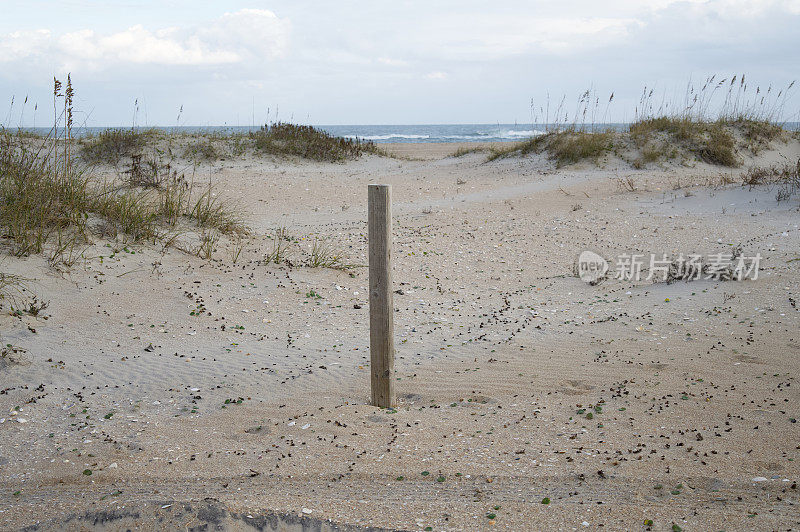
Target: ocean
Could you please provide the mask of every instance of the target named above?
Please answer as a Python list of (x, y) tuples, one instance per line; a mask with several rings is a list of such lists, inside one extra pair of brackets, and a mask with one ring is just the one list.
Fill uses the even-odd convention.
[[(548, 130), (548, 124), (497, 124), (438, 124), (416, 125), (316, 125), (314, 126), (336, 136), (366, 140), (378, 143), (404, 142), (413, 143), (497, 142), (508, 141), (517, 141), (543, 134)], [(259, 129), (248, 126), (183, 126), (167, 127), (155, 126), (151, 128), (143, 126), (139, 129), (154, 129), (170, 132), (196, 134), (203, 133), (223, 135), (247, 133)], [(97, 133), (110, 128), (100, 127), (74, 128), (73, 133), (76, 137)], [(628, 124), (620, 123), (594, 124), (595, 129), (613, 129), (620, 130), (626, 128)], [(800, 123), (796, 122), (783, 123), (785, 129), (796, 130), (800, 129)], [(44, 135), (48, 133), (48, 128), (25, 129)], [(586, 129), (591, 130), (592, 126), (587, 124)]]
[(429, 125), (356, 125), (318, 126), (322, 129), (334, 135), (372, 141), (376, 143), (402, 142), (419, 143), (448, 143), (457, 142), (516, 141), (543, 134), (547, 131), (547, 126), (543, 124), (433, 124)]

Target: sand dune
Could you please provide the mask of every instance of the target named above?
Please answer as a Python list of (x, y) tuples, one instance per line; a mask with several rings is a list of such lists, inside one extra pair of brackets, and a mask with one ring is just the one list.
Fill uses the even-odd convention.
[[(635, 170), (615, 160), (558, 169), (543, 156), (486, 161), (480, 152), (453, 159), (454, 145), (408, 144), (388, 148), (406, 160), (370, 156), (343, 165), (243, 158), (200, 166), (197, 177), (214, 179), (242, 213), (253, 232), (240, 243), (222, 240), (210, 262), (173, 249), (96, 241), (70, 271), (54, 272), (41, 257), (4, 259), (4, 270), (27, 278), (29, 288), (50, 305), (40, 317), (0, 315), (1, 342), (21, 349), (0, 368), (0, 527), (79, 528), (99, 512), (118, 512), (101, 525), (109, 530), (130, 527), (125, 508), (172, 527), (210, 522), (180, 504), (219, 506), (229, 528), (274, 513), (361, 527), (449, 530), (501, 529), (633, 529), (652, 519), (656, 528), (777, 529), (799, 527), (798, 511), (800, 312), (797, 307), (800, 236), (797, 197), (778, 203), (773, 187), (742, 188), (736, 176), (748, 166), (798, 159), (800, 147), (793, 141), (749, 160), (742, 170), (724, 171), (702, 163)], [(349, 272), (262, 263), (275, 229), (282, 226), (306, 248), (319, 238), (344, 251), (350, 264), (366, 265), (366, 184), (391, 183), (395, 204), (395, 319), (399, 407), (389, 411), (369, 407), (367, 270), (359, 266)], [(574, 276), (575, 257), (586, 248), (609, 258), (625, 253), (725, 253), (740, 245), (746, 255), (762, 254), (760, 277), (754, 281), (631, 282), (613, 279), (592, 287)], [(616, 180), (631, 177), (635, 190), (625, 190)]]

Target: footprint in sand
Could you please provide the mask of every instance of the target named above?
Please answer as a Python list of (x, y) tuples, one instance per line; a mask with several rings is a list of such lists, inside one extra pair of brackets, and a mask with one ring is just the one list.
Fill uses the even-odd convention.
[(569, 395), (583, 395), (596, 388), (596, 387), (588, 384), (583, 381), (579, 380), (565, 380), (560, 383), (561, 387), (559, 389), (560, 392)]
[(733, 356), (733, 360), (737, 362), (741, 362), (757, 364), (765, 364), (762, 360), (757, 357), (749, 355), (742, 354), (738, 354)]

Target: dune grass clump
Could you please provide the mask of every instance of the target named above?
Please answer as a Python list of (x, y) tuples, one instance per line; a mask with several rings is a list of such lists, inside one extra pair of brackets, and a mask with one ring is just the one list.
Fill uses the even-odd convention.
[(755, 155), (761, 150), (769, 146), (771, 142), (784, 139), (787, 133), (783, 127), (775, 123), (765, 120), (741, 117), (733, 120), (726, 121), (729, 125), (739, 130), (742, 134), (744, 139), (748, 144), (749, 148)]
[(317, 161), (339, 162), (351, 159), (355, 159), (366, 153), (376, 152), (373, 142), (364, 142), (359, 140), (333, 136), (312, 126), (279, 122), (263, 126), (260, 131), (250, 134), (256, 151), (262, 153), (281, 156), (296, 156)]
[[(660, 116), (636, 121), (629, 126), (629, 132), (634, 144), (640, 148), (647, 157), (646, 162), (656, 161), (663, 156), (677, 155), (677, 151), (667, 151), (671, 141), (700, 157), (704, 161), (712, 164), (730, 167), (738, 166), (734, 136), (724, 122), (718, 121), (708, 122), (687, 116), (681, 117)], [(660, 136), (661, 140), (660, 148), (653, 145), (655, 139)]]
[[(746, 82), (745, 75), (717, 80), (715, 76), (707, 77), (699, 87), (689, 83), (682, 103), (663, 101), (657, 106), (658, 96), (654, 96), (654, 90), (645, 88), (636, 111), (636, 118), (628, 130), (635, 145), (641, 149), (650, 147), (654, 140), (661, 136), (661, 142), (671, 142), (711, 164), (737, 168), (741, 163), (737, 155), (741, 149), (748, 149), (754, 154), (770, 146), (773, 141), (786, 139), (788, 135), (779, 122), (794, 82), (781, 89), (754, 87)], [(678, 152), (669, 150), (668, 157), (675, 157)]]
[(491, 152), (491, 148), (481, 146), (473, 147), (469, 147), (461, 146), (454, 152), (449, 156), (456, 158), (462, 157), (471, 154), (476, 153), (480, 153)]
[(279, 227), (275, 232), (271, 249), (264, 257), (264, 261), (267, 265), (268, 263), (281, 264), (289, 261), (289, 247), (290, 243), (293, 239), (288, 233), (286, 227)]
[(224, 158), (225, 155), (223, 150), (215, 143), (213, 137), (211, 138), (205, 138), (191, 143), (186, 147), (183, 158), (196, 161), (216, 161)]
[[(243, 234), (247, 232), (243, 223), (230, 204), (221, 199), (210, 182), (205, 190), (193, 201), (189, 200), (187, 204), (191, 207), (184, 210), (184, 215), (193, 220), (200, 227), (213, 229), (225, 234)], [(193, 187), (189, 185), (190, 192)]]
[[(602, 101), (592, 89), (582, 92), (574, 111), (569, 109), (564, 96), (556, 106), (551, 106), (550, 96), (538, 106), (531, 99), (531, 125), (542, 124), (547, 133), (504, 147), (493, 147), (487, 160), (532, 153), (546, 153), (561, 166), (585, 160), (594, 160), (611, 151), (625, 159), (625, 152), (632, 149), (636, 157), (628, 162), (639, 169), (646, 164), (689, 155), (713, 165), (736, 167), (740, 166), (743, 149), (755, 154), (769, 148), (774, 141), (800, 138), (800, 133), (786, 131), (779, 120), (786, 115), (784, 111), (794, 82), (783, 88), (753, 86), (745, 81), (745, 75), (726, 78), (707, 77), (700, 86), (689, 81), (684, 97), (676, 100), (656, 93), (656, 89), (644, 87), (632, 121), (625, 130), (605, 125), (615, 94)], [(470, 153), (466, 150), (453, 156)]]
[(81, 156), (88, 164), (102, 164), (117, 165), (123, 159), (139, 154), (146, 145), (149, 138), (155, 135), (155, 131), (138, 131), (131, 129), (109, 129), (101, 132), (95, 137), (81, 138)]
[(707, 136), (702, 139), (699, 154), (702, 159), (711, 164), (719, 165), (729, 167), (738, 167), (740, 163), (736, 155), (735, 144), (732, 134), (719, 124), (709, 125), (707, 132)]
[(54, 104), (63, 104), (63, 127), (59, 138), (59, 120), (57, 116), (52, 135), (35, 142), (4, 129), (0, 129), (0, 236), (14, 256), (22, 256), (45, 252), (51, 264), (71, 265), (79, 257), (81, 248), (89, 242), (91, 234), (115, 237), (122, 232), (129, 242), (157, 240), (165, 236), (165, 228), (174, 227), (182, 220), (191, 223), (199, 230), (233, 234), (242, 234), (246, 229), (233, 210), (216, 195), (211, 184), (201, 193), (193, 194), (194, 185), (175, 172), (163, 174), (163, 169), (157, 165), (133, 173), (127, 184), (99, 182), (85, 168), (80, 166), (71, 150), (74, 144), (71, 133), (72, 101), (72, 83), (69, 79), (63, 93), (57, 80), (54, 85)]
[(348, 272), (359, 266), (348, 262), (343, 250), (323, 238), (316, 238), (307, 250), (302, 244), (303, 239), (299, 239), (290, 235), (285, 227), (280, 227), (269, 237), (272, 241), (271, 248), (268, 252), (264, 254), (263, 263), (268, 264), (273, 263), (277, 265), (285, 264), (290, 267), (301, 266), (311, 268), (325, 268)]
[(576, 163), (586, 159), (595, 160), (613, 148), (612, 142), (613, 138), (612, 133), (608, 132), (565, 131), (552, 134), (547, 140), (546, 148), (552, 159), (556, 160), (558, 166)]
[(34, 146), (6, 130), (0, 130), (0, 224), (2, 235), (11, 243), (10, 250), (13, 255), (22, 256), (43, 251), (46, 243), (57, 234), (62, 240), (67, 232), (82, 233), (85, 229), (87, 217), (86, 205), (92, 201), (86, 176), (76, 170), (75, 166), (64, 162), (60, 153), (55, 153), (55, 144)]
[(502, 148), (493, 149), (487, 160), (491, 161), (496, 159), (513, 155), (519, 155), (523, 156), (533, 153), (546, 152), (551, 160), (555, 160), (558, 167), (580, 162), (584, 160), (595, 160), (613, 149), (613, 133), (609, 131), (586, 131), (571, 128), (561, 131), (554, 131)]
[(305, 263), (306, 266), (313, 268), (324, 268), (342, 270), (346, 271), (356, 266), (347, 262), (343, 251), (333, 246), (324, 240), (316, 239), (313, 244), (308, 258)]
[(72, 161), (55, 157), (44, 148), (32, 150), (23, 143), (17, 142), (13, 134), (3, 131), (0, 135), (0, 227), (13, 255), (22, 256), (46, 252), (51, 263), (70, 265), (76, 259), (81, 246), (89, 242), (89, 234), (99, 228), (101, 234), (114, 236), (121, 231), (133, 242), (157, 238), (160, 215), (159, 206), (145, 192), (133, 189), (125, 191), (106, 183), (100, 184)]

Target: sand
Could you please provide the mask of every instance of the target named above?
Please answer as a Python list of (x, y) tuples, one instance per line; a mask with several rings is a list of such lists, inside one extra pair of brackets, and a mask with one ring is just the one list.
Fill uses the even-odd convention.
[[(253, 231), (241, 243), (221, 240), (210, 262), (172, 248), (97, 241), (69, 271), (53, 271), (42, 257), (4, 258), (3, 270), (25, 276), (30, 290), (50, 305), (37, 316), (0, 316), (1, 342), (19, 348), (0, 368), (0, 528), (124, 529), (220, 525), (231, 529), (352, 526), (409, 530), (640, 529), (651, 519), (654, 529), (789, 529), (798, 527), (800, 316), (800, 221), (797, 199), (777, 203), (773, 187), (741, 188), (737, 173), (697, 163), (634, 170), (616, 159), (558, 169), (542, 155), (485, 162), (485, 154), (448, 157), (458, 145), (407, 144), (387, 147), (403, 160), (370, 156), (343, 165), (245, 158), (199, 166), (196, 177), (218, 182), (220, 194), (233, 200)], [(366, 255), (366, 184), (391, 183), (394, 195), (397, 410), (369, 407), (369, 348)], [(633, 282), (611, 279), (593, 287), (574, 276), (575, 257), (586, 248), (609, 258), (625, 253), (718, 253), (739, 245), (747, 255), (762, 254), (760, 277), (754, 281)], [(262, 263), (280, 226), (306, 247), (319, 238), (340, 249), (356, 267), (349, 272)], [(748, 160), (748, 166), (798, 158), (800, 148), (793, 142)], [(636, 190), (626, 190), (617, 180), (629, 176)]]

